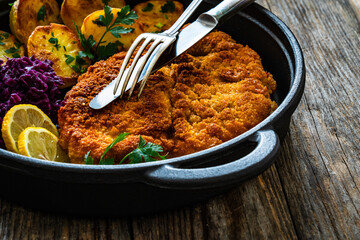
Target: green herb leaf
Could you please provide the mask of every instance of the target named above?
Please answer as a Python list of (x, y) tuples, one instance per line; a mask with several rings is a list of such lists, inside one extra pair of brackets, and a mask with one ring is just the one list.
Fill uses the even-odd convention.
[[(2, 34), (1, 32), (0, 37), (3, 37), (3, 39), (8, 39), (10, 34), (5, 32), (3, 33)], [(2, 39), (1, 38), (1, 40), (2, 40)]]
[(78, 36), (80, 40), (80, 44), (81, 44), (85, 51), (78, 52), (85, 55), (91, 60), (95, 58), (95, 57), (92, 52), (92, 49), (93, 47), (96, 43), (93, 37), (93, 35), (90, 35), (89, 38), (86, 38), (84, 34), (82, 34), (77, 25), (76, 25), (74, 21), (73, 23), (76, 29)]
[(126, 34), (132, 32), (133, 32), (134, 29), (132, 28), (125, 28), (121, 26), (116, 26), (118, 27), (115, 27), (111, 29), (110, 30), (111, 33), (114, 37), (119, 38), (121, 37), (120, 34)]
[(39, 10), (37, 14), (37, 20), (40, 21), (44, 21), (46, 14), (46, 9), (44, 4)]
[[(150, 142), (146, 143), (146, 141), (140, 135), (139, 140), (138, 147), (133, 151), (128, 154), (121, 160), (119, 164), (123, 163), (128, 157), (129, 163), (133, 164), (136, 163), (156, 161), (156, 158), (164, 160), (167, 155), (162, 156), (160, 153), (163, 152), (163, 148), (159, 145)], [(106, 159), (104, 158), (107, 153), (112, 147), (119, 142), (123, 141), (129, 134), (125, 132), (116, 137), (112, 143), (106, 148), (99, 161), (99, 165), (110, 165), (114, 164), (114, 159), (110, 158)], [(93, 164), (94, 160), (90, 156), (90, 151), (84, 156), (85, 164)]]
[(114, 159), (112, 158), (108, 158), (110, 159), (100, 159), (99, 164), (100, 165), (114, 165)]
[(160, 22), (155, 25), (153, 25), (159, 29), (163, 29), (161, 28), (165, 25)]
[(65, 62), (65, 63), (69, 65), (71, 63), (76, 59), (73, 57), (73, 56), (65, 54), (66, 59)]
[(12, 7), (14, 4), (15, 3), (8, 3), (8, 5)]
[(147, 6), (142, 9), (143, 12), (148, 12), (153, 10), (153, 6), (155, 6), (151, 3), (149, 3), (146, 5)]
[(58, 38), (55, 38), (54, 35), (54, 33), (52, 33), (50, 34), (54, 37), (51, 37), (48, 41), (50, 43), (55, 45), (53, 46), (57, 49), (55, 50), (59, 50), (61, 46), (58, 42)]
[(85, 154), (84, 159), (85, 164), (89, 165), (93, 165), (94, 160), (93, 159), (90, 155), (90, 151), (89, 151)]
[(17, 53), (16, 53), (11, 56), (14, 58), (20, 58), (20, 55)]
[(159, 145), (150, 142), (146, 143), (146, 141), (140, 135), (139, 144), (138, 143), (138, 148), (133, 151), (125, 156), (120, 162), (120, 164), (122, 163), (128, 158), (130, 164), (139, 163), (143, 161), (146, 162), (156, 161), (156, 158), (159, 158), (163, 160), (166, 159), (166, 155), (164, 156), (160, 155), (161, 152), (163, 152), (163, 148)]
[(111, 42), (104, 46), (105, 45), (100, 46), (98, 49), (98, 55), (97, 60), (104, 60), (108, 58), (118, 52), (118, 47), (124, 45), (119, 41), (117, 41), (114, 43)]
[(16, 47), (19, 48), (24, 44), (21, 43), (16, 41), (15, 44)]
[(103, 25), (105, 26), (109, 26), (113, 20), (114, 16), (112, 12), (112, 8), (107, 5), (104, 8), (104, 12), (105, 16), (101, 15), (100, 15), (98, 19), (105, 24)]
[(11, 47), (11, 48), (5, 50), (5, 53), (10, 54), (12, 54), (17, 52), (21, 49), (19, 49), (15, 47)]
[(106, 148), (100, 159), (100, 160), (99, 164), (103, 165), (107, 165), (114, 164), (114, 159), (112, 158), (108, 159), (104, 159), (104, 157), (107, 153), (113, 146), (119, 142), (124, 140), (129, 133), (122, 133), (114, 139), (112, 143)]
[(169, 0), (162, 6), (161, 5), (161, 9), (160, 12), (165, 13), (170, 12), (174, 12), (175, 10), (175, 5), (173, 1), (169, 1)]
[(126, 6), (122, 8), (120, 12), (118, 12), (118, 15), (115, 20), (114, 25), (121, 24), (130, 25), (134, 24), (135, 21), (134, 20), (138, 19), (138, 15), (133, 11), (130, 11), (130, 7), (131, 6), (127, 5)]

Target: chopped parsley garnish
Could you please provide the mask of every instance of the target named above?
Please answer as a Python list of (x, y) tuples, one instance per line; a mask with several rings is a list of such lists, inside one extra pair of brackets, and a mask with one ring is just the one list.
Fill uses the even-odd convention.
[(12, 47), (10, 48), (6, 50), (5, 49), (5, 53), (10, 54), (18, 52), (20, 49), (15, 47)]
[(11, 8), (14, 4), (14, 1), (13, 3), (8, 3), (8, 4)]
[(148, 3), (142, 10), (144, 12), (148, 12), (153, 10), (154, 5), (152, 3)]
[[(119, 164), (121, 164), (128, 159), (128, 163), (131, 164), (146, 162), (156, 161), (156, 159), (162, 159), (162, 160), (166, 159), (166, 155), (164, 156), (160, 155), (161, 152), (163, 152), (163, 148), (159, 145), (150, 142), (146, 142), (140, 135), (139, 140), (138, 147), (134, 150), (128, 154), (121, 160)], [(110, 158), (106, 159), (104, 158), (106, 154), (113, 146), (119, 142), (123, 141), (129, 133), (123, 133), (116, 137), (115, 139), (105, 150), (100, 159), (99, 165), (110, 165), (114, 164), (114, 159)], [(90, 164), (91, 166), (94, 162), (94, 159), (90, 155), (90, 151), (85, 154), (84, 159), (85, 164)]]
[[(135, 29), (131, 28), (127, 28), (120, 26), (115, 26), (121, 24), (132, 25), (138, 17), (135, 12), (130, 10), (130, 6), (126, 6), (121, 9), (114, 20), (114, 15), (112, 11), (112, 8), (105, 4), (104, 9), (104, 15), (99, 15), (98, 19), (92, 21), (97, 25), (106, 28), (97, 45), (92, 35), (87, 38), (80, 32), (77, 26), (75, 26), (80, 39), (81, 44), (85, 50), (84, 52), (90, 59), (98, 61), (99, 60), (104, 60), (118, 52), (118, 47), (123, 45), (120, 41), (105, 43), (107, 42), (102, 40), (109, 31), (115, 38), (121, 38), (121, 34), (126, 34), (131, 32)], [(95, 45), (95, 57), (92, 53), (92, 49)]]
[[(21, 48), (22, 44), (16, 41), (14, 44), (15, 44), (15, 47), (11, 47), (11, 48), (5, 50), (5, 53), (8, 54), (12, 54), (11, 56), (14, 58), (19, 58), (20, 56), (20, 54), (18, 53), (20, 50), (20, 46)], [(0, 46), (5, 45), (5, 43), (1, 41), (9, 38), (9, 33), (0, 33)]]
[(12, 47), (10, 48), (5, 50), (5, 53), (9, 54), (13, 54), (11, 56), (14, 58), (19, 58), (20, 56), (18, 52), (21, 50), (17, 47)]
[(69, 65), (71, 63), (76, 59), (70, 55), (65, 54), (64, 56), (66, 57), (65, 63)]
[(37, 14), (37, 20), (39, 21), (43, 21), (45, 20), (46, 12), (46, 8), (44, 4), (39, 10)]
[(6, 44), (1, 41), (4, 40), (8, 39), (9, 35), (9, 33), (3, 32), (5, 33), (0, 33), (0, 45), (4, 45)]
[(161, 9), (160, 12), (165, 13), (170, 12), (174, 12), (175, 10), (175, 5), (173, 1), (169, 1), (169, 0), (162, 6), (161, 5)]
[(160, 22), (155, 25), (154, 26), (159, 29), (163, 29), (161, 28), (165, 25)]
[(58, 38), (55, 38), (53, 31), (51, 34), (53, 36), (47, 41), (50, 43), (55, 45), (53, 46), (57, 49), (55, 50), (59, 50), (61, 47), (61, 46), (58, 41)]

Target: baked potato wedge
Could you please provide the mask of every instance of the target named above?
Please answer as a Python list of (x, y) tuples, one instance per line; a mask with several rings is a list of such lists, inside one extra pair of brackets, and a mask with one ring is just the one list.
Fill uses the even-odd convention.
[(58, 3), (54, 0), (17, 0), (13, 5), (10, 12), (10, 28), (12, 32), (20, 42), (26, 44), (29, 36), (37, 26), (47, 25), (50, 23), (60, 23), (60, 9)]
[(24, 48), (23, 44), (17, 41), (17, 39), (12, 35), (6, 32), (2, 31), (0, 31), (0, 58), (3, 62), (7, 62), (7, 58), (18, 58), (24, 56), (25, 51)]
[[(95, 47), (101, 39), (101, 45), (105, 45), (109, 43), (114, 43), (119, 42), (122, 44), (117, 46), (119, 51), (128, 49), (136, 38), (139, 35), (144, 32), (143, 29), (142, 24), (139, 23), (139, 21), (135, 21), (135, 23), (131, 25), (119, 24), (114, 26), (117, 27), (132, 28), (134, 31), (124, 34), (119, 34), (121, 38), (116, 38), (111, 32), (107, 32), (104, 36), (107, 27), (97, 24), (100, 15), (104, 16), (104, 10), (99, 10), (89, 15), (85, 18), (82, 26), (81, 31), (87, 39), (91, 35), (93, 36), (96, 43)], [(114, 23), (116, 16), (122, 11), (118, 8), (113, 8), (111, 12), (115, 16), (110, 25)]]
[(29, 37), (27, 46), (28, 48), (28, 55), (30, 56), (34, 55), (37, 59), (42, 60), (47, 59), (53, 61), (53, 68), (55, 72), (64, 82), (63, 88), (68, 87), (76, 83), (78, 76), (85, 72), (90, 63), (89, 59), (82, 57), (80, 51), (83, 51), (80, 41), (77, 35), (68, 28), (67, 26), (59, 24), (49, 24), (51, 25), (37, 27)]
[[(76, 32), (75, 25), (74, 27), (73, 21), (80, 29), (86, 16), (98, 10), (104, 9), (104, 3), (100, 0), (64, 0), (61, 7), (61, 16), (63, 23), (69, 27), (72, 31)], [(124, 0), (110, 0), (108, 5), (115, 8), (120, 8), (126, 5)]]
[(159, 0), (152, 0), (144, 2), (137, 4), (134, 8), (134, 10), (138, 16), (138, 20), (144, 25), (144, 32), (161, 32), (170, 28), (180, 16), (183, 13), (184, 9), (183, 5), (179, 1)]

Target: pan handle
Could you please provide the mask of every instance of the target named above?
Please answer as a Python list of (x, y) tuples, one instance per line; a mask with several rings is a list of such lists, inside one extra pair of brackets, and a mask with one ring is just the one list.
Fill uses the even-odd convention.
[(145, 175), (145, 182), (154, 186), (165, 188), (180, 189), (203, 189), (226, 186), (256, 175), (265, 170), (273, 161), (279, 150), (280, 142), (278, 137), (274, 130), (269, 129), (267, 130), (261, 130), (255, 133), (250, 140), (252, 140), (258, 144), (252, 152), (245, 156), (232, 162), (217, 166), (211, 167), (190, 169), (178, 168), (169, 164), (147, 171)]

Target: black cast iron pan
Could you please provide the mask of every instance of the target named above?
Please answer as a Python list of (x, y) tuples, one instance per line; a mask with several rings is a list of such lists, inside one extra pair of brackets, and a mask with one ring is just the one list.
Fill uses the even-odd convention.
[[(262, 59), (265, 69), (273, 74), (278, 86), (273, 98), (279, 105), (278, 109), (262, 122), (249, 131), (227, 142), (212, 148), (192, 154), (162, 161), (129, 165), (103, 166), (76, 165), (43, 161), (22, 156), (0, 149), (0, 195), (26, 206), (51, 212), (87, 215), (116, 215), (143, 214), (190, 204), (203, 200), (227, 190), (240, 182), (257, 175), (269, 167), (275, 159), (281, 142), (288, 131), (290, 119), (300, 100), (303, 92), (305, 81), (305, 66), (300, 46), (292, 33), (284, 23), (270, 12), (257, 4), (252, 4), (243, 11), (236, 14), (219, 28), (233, 36), (238, 42), (249, 46), (259, 53)], [(219, 1), (206, 0), (200, 7), (196, 15), (207, 10), (216, 5)], [(1, 12), (1, 23), (8, 24), (7, 13)], [(187, 5), (191, 0), (183, 0), (183, 4)], [(141, 1), (131, 1), (132, 5)], [(7, 29), (6, 25), (0, 29)]]

